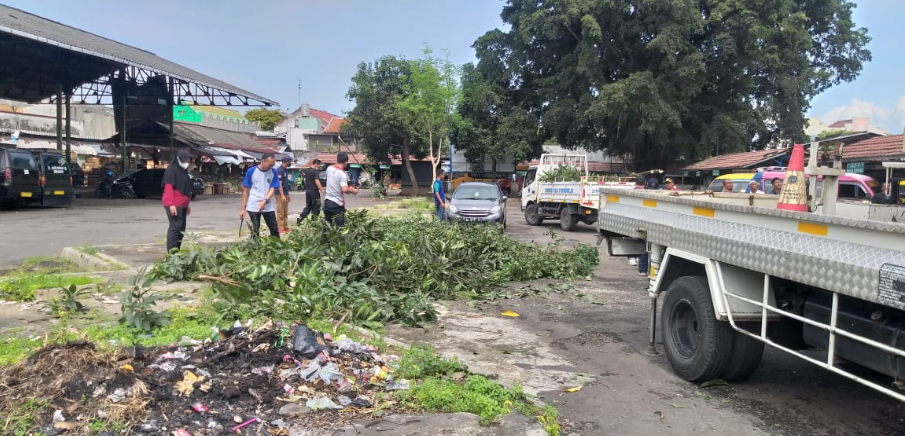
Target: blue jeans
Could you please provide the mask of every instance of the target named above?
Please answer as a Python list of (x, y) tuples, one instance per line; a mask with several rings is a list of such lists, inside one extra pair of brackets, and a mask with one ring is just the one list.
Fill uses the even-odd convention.
[(448, 219), (447, 212), (446, 208), (439, 205), (439, 204), (434, 206), (436, 210), (435, 213), (437, 218), (441, 221), (445, 221)]
[(642, 273), (648, 276), (650, 272), (649, 269), (649, 254), (645, 252), (644, 254), (639, 255), (638, 260), (638, 265), (637, 263), (639, 273)]

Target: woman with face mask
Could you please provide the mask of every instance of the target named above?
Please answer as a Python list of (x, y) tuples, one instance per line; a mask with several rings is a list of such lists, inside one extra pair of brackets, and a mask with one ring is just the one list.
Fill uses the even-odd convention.
[(164, 174), (162, 182), (164, 192), (162, 201), (169, 220), (169, 226), (167, 236), (167, 253), (175, 249), (180, 249), (186, 227), (187, 217), (190, 213), (190, 204), (192, 192), (192, 182), (187, 169), (191, 160), (191, 154), (186, 150), (179, 150), (173, 161), (167, 168)]

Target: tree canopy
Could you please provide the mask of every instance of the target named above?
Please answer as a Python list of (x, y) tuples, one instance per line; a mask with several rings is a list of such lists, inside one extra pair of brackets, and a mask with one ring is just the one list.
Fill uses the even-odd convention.
[(657, 165), (679, 158), (696, 159), (715, 154), (761, 148), (778, 140), (803, 141), (804, 114), (812, 97), (834, 85), (854, 79), (872, 55), (865, 47), (869, 40), (866, 29), (856, 27), (852, 19), (853, 1), (837, 0), (509, 0), (500, 17), (511, 27), (508, 32), (490, 31), (483, 38), (498, 45), (492, 50), (478, 50), (478, 70), (501, 68), (512, 73), (495, 76), (502, 88), (514, 88), (522, 116), (538, 114), (544, 133), (566, 147), (604, 150), (614, 155), (631, 155), (637, 163)]
[(513, 85), (511, 78), (516, 73), (511, 66), (512, 60), (506, 49), (505, 41), (508, 36), (499, 30), (495, 30), (478, 39), (473, 46), (480, 61), (477, 65), (467, 64), (463, 66), (461, 75), (462, 93), (458, 109), (460, 121), (453, 131), (452, 137), (457, 149), (464, 151), (467, 158), (473, 160), (484, 157), (499, 160), (509, 157), (516, 161), (527, 160), (540, 154), (543, 139), (539, 131), (539, 116), (519, 104), (525, 91)]
[(342, 135), (360, 138), (364, 149), (368, 156), (376, 162), (389, 163), (391, 156), (400, 156), (417, 193), (417, 181), (411, 166), (410, 157), (421, 159), (427, 154), (424, 142), (414, 129), (411, 113), (401, 105), (411, 90), (411, 62), (394, 56), (385, 56), (372, 63), (360, 63), (346, 97), (355, 101), (355, 106), (347, 115), (348, 122), (342, 128)]
[(283, 120), (284, 116), (277, 110), (272, 110), (263, 108), (251, 109), (245, 113), (245, 118), (250, 121), (260, 123), (261, 129), (265, 131), (272, 131), (279, 122)]
[(413, 126), (427, 142), (427, 154), (431, 160), (433, 173), (435, 178), (444, 148), (444, 144), (449, 144), (449, 137), (457, 119), (456, 109), (460, 94), (457, 67), (448, 60), (442, 60), (433, 56), (430, 48), (425, 48), (423, 59), (410, 61), (410, 77), (405, 98), (401, 102), (401, 108), (406, 111)]

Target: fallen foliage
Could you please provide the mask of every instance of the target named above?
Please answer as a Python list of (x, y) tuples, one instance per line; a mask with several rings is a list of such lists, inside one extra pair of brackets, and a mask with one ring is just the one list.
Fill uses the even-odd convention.
[(571, 248), (560, 247), (561, 240), (553, 239), (546, 245), (522, 243), (500, 233), (496, 227), (431, 221), (419, 216), (372, 218), (364, 211), (347, 212), (347, 227), (323, 235), (321, 223), (312, 221), (296, 229), (286, 239), (262, 238), (218, 249), (188, 249), (170, 255), (154, 266), (148, 277), (157, 279), (210, 281), (224, 313), (285, 318), (301, 314), (307, 317), (339, 319), (375, 328), (384, 322), (399, 322), (410, 325), (437, 319), (431, 301), (458, 298), (494, 298), (496, 286), (504, 282), (551, 278), (585, 278), (599, 262), (596, 248), (584, 245)]

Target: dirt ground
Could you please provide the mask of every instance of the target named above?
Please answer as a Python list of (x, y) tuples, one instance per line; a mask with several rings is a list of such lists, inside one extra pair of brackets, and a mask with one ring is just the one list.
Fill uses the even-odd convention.
[[(592, 280), (575, 282), (571, 291), (555, 292), (561, 283), (544, 281), (512, 286), (523, 289), (521, 297), (479, 305), (458, 302), (447, 305), (438, 324), (425, 329), (392, 328), (390, 334), (401, 339), (434, 344), (445, 355), (458, 355), (473, 371), (497, 376), (503, 383), (518, 383), (556, 406), (568, 423), (567, 435), (690, 435), (711, 434), (804, 436), (830, 436), (905, 435), (905, 404), (776, 350), (768, 349), (759, 368), (748, 381), (702, 389), (675, 376), (670, 369), (658, 339), (658, 355), (648, 355), (649, 300), (645, 291), (646, 281), (622, 258), (609, 258), (604, 253)], [(549, 227), (530, 227), (524, 223), (517, 204), (510, 204), (509, 233), (520, 240), (543, 240)], [(593, 228), (581, 224), (575, 232), (557, 232), (570, 242), (595, 243)], [(504, 309), (519, 313), (518, 319), (500, 316)], [(564, 390), (581, 386), (577, 393)]]

